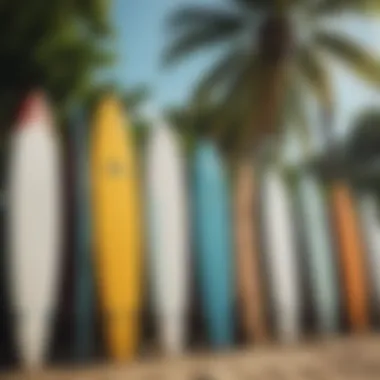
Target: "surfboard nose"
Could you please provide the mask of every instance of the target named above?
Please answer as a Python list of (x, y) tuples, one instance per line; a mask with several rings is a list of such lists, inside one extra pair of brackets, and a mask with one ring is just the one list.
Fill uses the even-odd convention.
[(45, 125), (49, 125), (51, 120), (51, 114), (48, 103), (46, 95), (43, 90), (37, 89), (30, 92), (24, 99), (21, 105), (18, 115), (18, 124), (19, 128), (26, 127), (29, 123), (33, 123), (37, 122)]

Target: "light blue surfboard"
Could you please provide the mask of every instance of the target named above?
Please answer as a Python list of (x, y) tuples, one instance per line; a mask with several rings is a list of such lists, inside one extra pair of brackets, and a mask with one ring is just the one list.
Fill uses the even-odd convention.
[(220, 348), (233, 344), (234, 319), (233, 314), (234, 281), (233, 276), (232, 238), (229, 191), (227, 180), (227, 175), (220, 156), (215, 145), (208, 141), (201, 141), (196, 148), (194, 156), (194, 224), (196, 239), (197, 266), (200, 283), (202, 308), (204, 315), (209, 339), (213, 347)]
[(306, 252), (306, 261), (309, 267), (311, 289), (313, 302), (315, 306), (316, 314), (317, 327), (320, 333), (331, 333), (337, 331), (339, 320), (338, 312), (339, 308), (338, 287), (333, 256), (333, 251), (331, 238), (328, 224), (329, 220), (327, 213), (327, 205), (323, 194), (323, 190), (319, 181), (312, 173), (304, 172), (300, 176), (297, 183), (302, 215), (303, 229), (305, 234)]
[(70, 132), (73, 156), (74, 198), (75, 227), (74, 232), (74, 349), (75, 357), (80, 360), (89, 359), (94, 348), (94, 329), (93, 274), (91, 248), (91, 234), (89, 172), (89, 162), (87, 138), (87, 126), (85, 118), (78, 109), (74, 114)]

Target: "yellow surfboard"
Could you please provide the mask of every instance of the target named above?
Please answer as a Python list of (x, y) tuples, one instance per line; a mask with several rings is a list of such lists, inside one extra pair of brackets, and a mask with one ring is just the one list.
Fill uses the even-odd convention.
[(121, 105), (113, 96), (107, 96), (99, 104), (94, 116), (91, 146), (91, 170), (93, 213), (93, 232), (96, 257), (95, 262), (97, 281), (104, 324), (104, 332), (109, 353), (115, 360), (125, 360), (133, 357), (137, 346), (139, 326), (139, 315), (141, 292), (140, 286), (141, 274), (141, 251), (140, 247), (141, 233), (139, 217), (138, 183), (137, 176), (136, 160), (131, 139), (127, 132)]

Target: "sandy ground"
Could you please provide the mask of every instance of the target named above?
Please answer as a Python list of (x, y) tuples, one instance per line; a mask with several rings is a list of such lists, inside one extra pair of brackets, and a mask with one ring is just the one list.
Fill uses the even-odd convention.
[(202, 353), (179, 358), (158, 358), (135, 362), (131, 364), (115, 365), (99, 363), (88, 368), (79, 367), (75, 368), (48, 368), (44, 370), (32, 372), (17, 371), (0, 374), (0, 379), (9, 380), (37, 379), (42, 380), (120, 380), (124, 379), (143, 380), (273, 380), (299, 380), (303, 379), (314, 380), (338, 379), (353, 380), (380, 379), (380, 336), (373, 335), (369, 336), (352, 337), (307, 344), (288, 346), (273, 345), (216, 354)]

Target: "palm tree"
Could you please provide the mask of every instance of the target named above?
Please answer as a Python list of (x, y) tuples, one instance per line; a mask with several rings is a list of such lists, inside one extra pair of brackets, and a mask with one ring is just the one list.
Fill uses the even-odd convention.
[(173, 63), (200, 50), (219, 45), (225, 48), (225, 53), (200, 81), (194, 92), (194, 98), (197, 104), (205, 101), (214, 103), (217, 109), (216, 117), (227, 126), (240, 126), (240, 142), (247, 147), (264, 136), (277, 133), (285, 123), (300, 127), (304, 133), (307, 120), (305, 109), (304, 91), (305, 86), (310, 89), (321, 107), (326, 135), (333, 116), (334, 97), (326, 57), (328, 55), (341, 61), (369, 83), (376, 86), (380, 86), (380, 64), (371, 53), (344, 35), (336, 32), (327, 31), (323, 23), (326, 17), (352, 11), (362, 14), (380, 9), (380, 0), (230, 0), (222, 7), (188, 6), (175, 11), (168, 21), (173, 38), (166, 52), (166, 63)]
[(8, 131), (7, 126), (11, 125), (20, 103), (28, 90), (37, 86), (43, 88), (49, 94), (49, 98), (63, 122), (70, 112), (71, 104), (80, 101), (85, 101), (93, 90), (93, 86), (99, 69), (107, 68), (114, 62), (115, 54), (107, 43), (112, 36), (112, 24), (110, 19), (111, 3), (103, 0), (81, 0), (75, 1), (57, 0), (51, 1), (37, 0), (32, 2), (8, 1), (0, 1), (0, 49), (2, 53), (2, 58), (0, 64), (0, 121), (2, 130)]
[[(225, 49), (224, 55), (199, 83), (195, 91), (194, 98), (200, 105), (205, 100), (216, 104), (217, 125), (225, 124), (227, 128), (239, 126), (239, 152), (237, 164), (235, 196), (238, 201), (241, 196), (242, 185), (240, 179), (252, 172), (252, 161), (250, 155), (253, 143), (257, 143), (269, 135), (278, 135), (283, 126), (293, 125), (301, 127), (301, 131), (306, 132), (307, 115), (305, 101), (305, 86), (311, 89), (320, 106), (326, 141), (331, 142), (330, 129), (333, 118), (334, 98), (328, 67), (326, 63), (326, 54), (340, 60), (371, 84), (380, 85), (380, 63), (367, 51), (342, 34), (329, 32), (324, 26), (323, 21), (326, 17), (346, 11), (365, 13), (380, 6), (380, 0), (226, 0), (226, 7), (185, 7), (175, 12), (169, 21), (173, 38), (168, 48), (166, 59), (168, 63), (174, 62), (190, 54), (209, 47), (219, 45)], [(258, 248), (254, 241), (248, 242), (244, 240), (237, 250), (237, 259), (243, 264)], [(351, 195), (338, 182), (338, 186), (332, 186), (330, 196), (335, 205), (343, 197)], [(246, 331), (250, 338), (256, 340), (267, 335), (260, 329), (250, 329), (247, 319)], [(245, 220), (251, 232), (257, 227), (254, 217), (247, 219), (245, 213)], [(213, 134), (219, 134), (219, 127), (212, 130)], [(244, 215), (238, 210), (237, 221)], [(245, 307), (242, 301), (242, 313), (246, 313)], [(247, 199), (255, 196), (249, 193)], [(257, 277), (251, 272), (250, 277)]]

